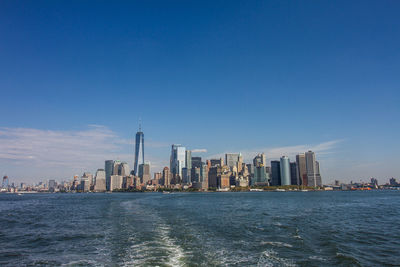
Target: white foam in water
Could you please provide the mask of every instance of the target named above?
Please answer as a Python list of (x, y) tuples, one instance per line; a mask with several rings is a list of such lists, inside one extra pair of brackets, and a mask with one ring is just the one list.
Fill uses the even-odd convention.
[(289, 267), (298, 266), (291, 260), (287, 259), (278, 257), (277, 252), (273, 251), (275, 250), (270, 249), (263, 252), (259, 259), (257, 266), (262, 267)]
[(327, 259), (324, 258), (319, 256), (313, 255), (315, 256), (310, 256), (309, 259), (314, 260), (322, 261), (326, 261)]
[(270, 245), (278, 247), (285, 247), (292, 248), (293, 246), (293, 245), (282, 242), (278, 242), (266, 241), (261, 241), (261, 245)]
[[(131, 242), (134, 243), (130, 248), (130, 252), (129, 259), (124, 262), (122, 266), (138, 266), (149, 265), (149, 261), (156, 261), (159, 265), (166, 266), (184, 266), (184, 262), (185, 254), (183, 250), (179, 245), (175, 243), (174, 239), (170, 237), (171, 229), (168, 225), (164, 223), (160, 217), (154, 212), (149, 213), (144, 210), (140, 210), (141, 215), (145, 214), (151, 217), (151, 221), (155, 222), (155, 229), (154, 229), (157, 234), (157, 240), (148, 241), (144, 241), (136, 243), (135, 237), (132, 237)], [(155, 249), (167, 252), (168, 258), (166, 259), (163, 257), (156, 257), (152, 255), (152, 251)], [(132, 208), (132, 203), (129, 203), (128, 208)], [(137, 205), (135, 208), (138, 209)]]
[(162, 239), (165, 244), (165, 248), (170, 252), (170, 258), (169, 256), (168, 261), (166, 264), (172, 266), (184, 266), (184, 264), (182, 260), (185, 256), (184, 252), (181, 247), (174, 242), (169, 236), (170, 230), (169, 226), (163, 224), (157, 228), (157, 232), (161, 235), (161, 241)]

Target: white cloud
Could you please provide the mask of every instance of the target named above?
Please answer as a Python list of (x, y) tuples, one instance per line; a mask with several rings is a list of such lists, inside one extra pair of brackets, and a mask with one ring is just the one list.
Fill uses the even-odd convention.
[[(309, 145), (304, 144), (302, 145), (289, 146), (277, 147), (267, 147), (241, 151), (243, 158), (245, 162), (251, 162), (254, 157), (259, 153), (264, 152), (268, 159), (277, 159), (284, 155), (289, 157), (294, 158), (296, 154), (302, 153), (311, 150), (315, 152), (319, 155), (327, 154), (332, 152), (332, 151), (338, 143), (342, 142), (344, 140), (334, 140), (325, 142), (319, 144)], [(224, 157), (225, 152), (220, 154), (213, 155), (209, 158), (217, 158)]]
[(77, 131), (56, 131), (21, 128), (0, 128), (0, 160), (25, 160), (38, 166), (67, 165), (82, 165), (83, 162), (88, 161), (90, 162), (98, 160), (103, 157), (105, 151), (118, 151), (118, 147), (113, 140), (117, 137), (112, 131), (105, 127), (96, 127), (90, 126), (87, 130)]
[[(87, 129), (76, 131), (44, 130), (25, 128), (10, 128), (0, 127), (0, 170), (5, 174), (15, 177), (20, 180), (36, 181), (40, 178), (51, 178), (64, 179), (88, 170), (93, 172), (98, 168), (103, 168), (105, 159), (119, 159), (133, 163), (133, 145), (131, 140), (121, 138), (107, 127), (99, 125), (89, 125)], [(146, 159), (150, 161), (154, 167), (158, 167), (158, 159), (147, 154)], [(148, 142), (146, 147), (163, 147), (158, 143), (152, 144)]]
[(193, 153), (206, 153), (207, 151), (207, 149), (194, 149), (190, 151)]

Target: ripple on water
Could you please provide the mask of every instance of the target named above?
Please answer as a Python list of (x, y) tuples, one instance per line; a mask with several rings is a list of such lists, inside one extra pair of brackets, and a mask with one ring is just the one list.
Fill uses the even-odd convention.
[(284, 247), (291, 248), (294, 246), (292, 245), (287, 243), (281, 242), (264, 241), (263, 241), (259, 244), (264, 245), (269, 245), (277, 247)]
[[(398, 250), (400, 237), (398, 223), (400, 216), (399, 210), (394, 208), (400, 206), (400, 195), (389, 192), (370, 192), (359, 194), (352, 192), (320, 192), (280, 195), (266, 192), (261, 194), (242, 193), (210, 194), (204, 193), (164, 195), (159, 194), (53, 194), (26, 196), (27, 201), (17, 201), (11, 196), (0, 195), (0, 239), (0, 266), (58, 266), (62, 264), (72, 266), (273, 266), (390, 266), (400, 262)], [(351, 201), (352, 205), (335, 205)]]
[(257, 264), (257, 266), (262, 267), (292, 267), (297, 266), (294, 262), (293, 260), (284, 258), (283, 257), (279, 257), (277, 252), (271, 249), (268, 249), (262, 253)]

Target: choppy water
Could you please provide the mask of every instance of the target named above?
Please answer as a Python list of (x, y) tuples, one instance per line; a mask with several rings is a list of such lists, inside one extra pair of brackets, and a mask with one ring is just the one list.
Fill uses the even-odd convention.
[(390, 266), (400, 265), (400, 192), (370, 192), (254, 192), (232, 193), (182, 193), (170, 194), (148, 193), (92, 194), (70, 194), (0, 195), (0, 266), (38, 265), (43, 266), (186, 266)]

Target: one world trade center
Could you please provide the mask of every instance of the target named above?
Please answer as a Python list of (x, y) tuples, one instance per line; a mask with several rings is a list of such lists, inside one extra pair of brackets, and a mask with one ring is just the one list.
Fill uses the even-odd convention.
[(139, 130), (136, 134), (135, 149), (135, 154), (134, 169), (133, 173), (136, 177), (138, 170), (138, 164), (140, 151), (142, 152), (141, 154), (142, 160), (142, 164), (144, 164), (144, 135), (142, 131), (141, 130), (141, 123), (139, 126)]

